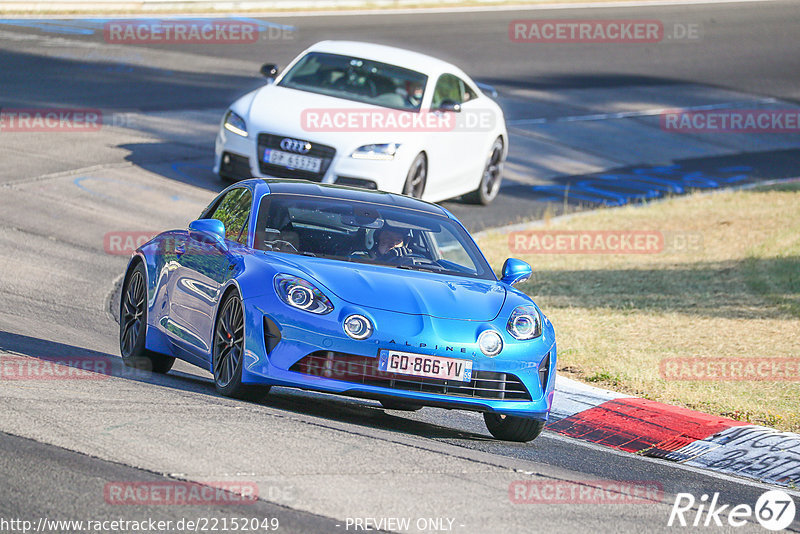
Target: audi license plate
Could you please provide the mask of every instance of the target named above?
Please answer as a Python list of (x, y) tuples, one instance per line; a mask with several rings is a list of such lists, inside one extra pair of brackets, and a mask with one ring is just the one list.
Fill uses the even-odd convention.
[(467, 382), (471, 381), (472, 366), (473, 362), (469, 360), (417, 354), (381, 349), (379, 355), (379, 370), (407, 375)]
[(322, 158), (300, 155), (273, 149), (265, 149), (263, 158), (265, 162), (293, 169), (306, 171), (315, 173), (319, 173), (321, 166)]

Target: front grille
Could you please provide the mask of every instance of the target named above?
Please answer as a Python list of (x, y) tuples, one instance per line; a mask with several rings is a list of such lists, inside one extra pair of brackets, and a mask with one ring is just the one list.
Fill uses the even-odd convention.
[[(258, 151), (257, 155), (259, 163), (259, 168), (262, 174), (279, 178), (302, 179), (320, 182), (327, 171), (336, 152), (335, 148), (311, 142), (311, 149), (306, 153), (301, 155), (321, 158), (322, 161), (319, 174), (308, 171), (288, 168), (263, 161), (265, 148), (283, 150), (280, 146), (281, 140), (287, 137), (287, 136), (262, 133), (258, 135)], [(301, 141), (305, 142), (307, 140), (297, 139)]]
[(530, 395), (521, 381), (514, 374), (475, 370), (469, 383), (458, 381), (418, 377), (378, 371), (378, 358), (373, 358), (328, 351), (319, 351), (306, 356), (291, 367), (290, 371), (347, 382), (403, 390), (482, 399), (531, 401)]

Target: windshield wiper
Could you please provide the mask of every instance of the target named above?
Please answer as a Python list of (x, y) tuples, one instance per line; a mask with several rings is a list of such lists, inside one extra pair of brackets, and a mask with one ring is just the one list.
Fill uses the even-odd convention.
[(436, 273), (440, 273), (449, 272), (444, 268), (440, 267), (415, 265), (407, 264), (403, 264), (401, 265), (397, 265), (396, 268), (406, 270), (423, 271)]

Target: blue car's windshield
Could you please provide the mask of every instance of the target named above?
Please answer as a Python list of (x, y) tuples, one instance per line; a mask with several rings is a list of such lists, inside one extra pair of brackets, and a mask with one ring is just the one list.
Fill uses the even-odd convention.
[(273, 194), (263, 198), (259, 209), (254, 247), (261, 250), (321, 257), (336, 260), (384, 265), (404, 269), (439, 273), (491, 280), (495, 279), (493, 272), (464, 229), (448, 217), (407, 209), (313, 196), (288, 194)]
[(419, 110), (428, 76), (421, 73), (400, 67), (374, 61), (334, 54), (315, 52), (310, 52), (300, 59), (283, 77), (277, 85), (400, 110), (413, 111)]

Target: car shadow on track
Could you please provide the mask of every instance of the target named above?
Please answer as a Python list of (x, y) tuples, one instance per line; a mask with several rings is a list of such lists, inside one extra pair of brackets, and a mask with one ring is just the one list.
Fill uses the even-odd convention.
[(222, 179), (212, 172), (213, 162), (213, 143), (209, 146), (192, 146), (182, 143), (169, 141), (157, 142), (120, 144), (119, 148), (130, 151), (125, 160), (146, 171), (175, 181), (215, 192), (219, 192), (232, 183)]
[(266, 406), (305, 415), (313, 416), (366, 427), (392, 431), (433, 439), (457, 439), (475, 441), (489, 441), (493, 439), (488, 436), (404, 417), (402, 412), (388, 411), (376, 404), (366, 404), (373, 402), (336, 395), (295, 390), (288, 388), (281, 388), (269, 395), (264, 403)]
[(486, 441), (492, 439), (487, 436), (402, 417), (385, 411), (380, 406), (364, 401), (334, 395), (312, 392), (302, 392), (288, 388), (277, 388), (261, 404), (222, 398), (216, 391), (211, 380), (200, 376), (173, 370), (164, 375), (126, 367), (119, 356), (72, 345), (23, 335), (0, 330), (0, 380), (76, 380), (116, 378), (205, 395), (226, 402), (239, 402), (253, 407), (283, 411), (370, 428), (384, 430), (434, 439), (454, 439), (478, 441)]

